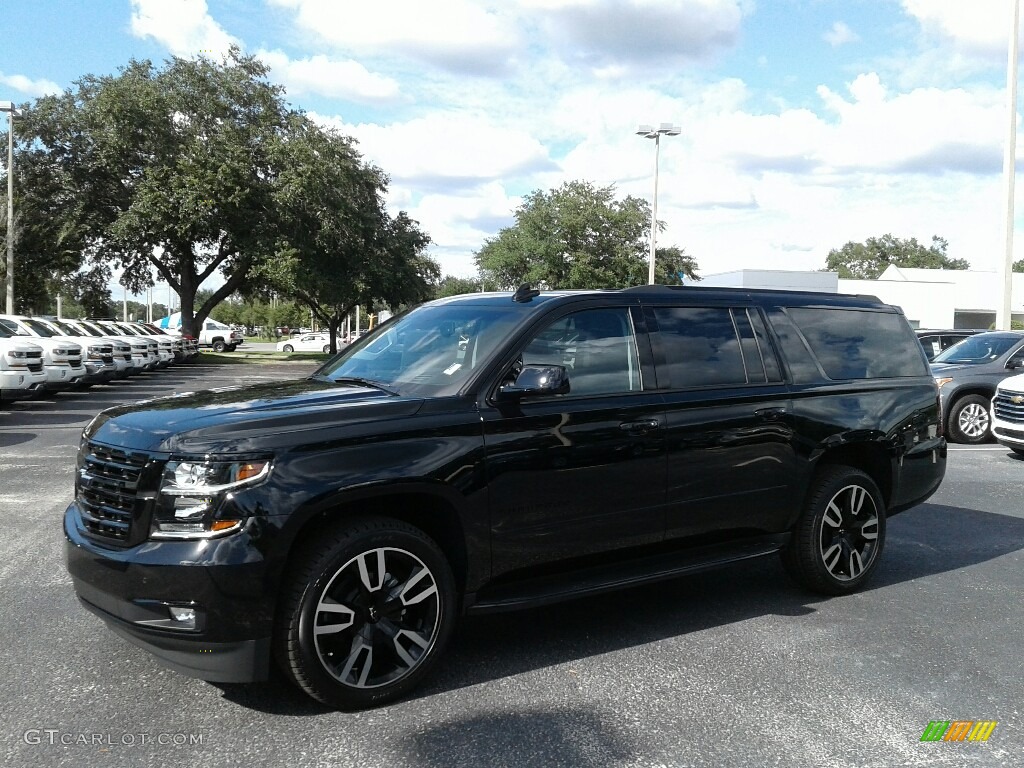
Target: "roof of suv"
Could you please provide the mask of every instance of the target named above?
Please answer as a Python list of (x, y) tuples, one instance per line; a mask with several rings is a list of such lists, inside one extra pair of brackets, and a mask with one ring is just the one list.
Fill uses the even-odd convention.
[(483, 304), (504, 304), (513, 300), (516, 295), (523, 294), (518, 303), (527, 304), (538, 303), (558, 299), (568, 299), (592, 296), (620, 296), (651, 300), (671, 299), (693, 301), (717, 301), (740, 300), (751, 301), (771, 297), (804, 303), (846, 306), (888, 306), (873, 295), (830, 293), (807, 291), (716, 287), (647, 285), (621, 289), (575, 290), (542, 290), (535, 295), (524, 294), (523, 289), (514, 293), (510, 291), (462, 294), (433, 300), (430, 304), (468, 303)]

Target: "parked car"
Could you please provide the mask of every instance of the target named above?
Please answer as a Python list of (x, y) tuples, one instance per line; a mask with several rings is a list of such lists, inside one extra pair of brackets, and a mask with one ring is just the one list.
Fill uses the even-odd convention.
[(119, 406), (99, 413), (82, 434), (74, 499), (64, 515), (67, 566), (80, 601), (118, 633), (180, 672), (215, 681), (263, 680), (274, 662), (307, 694), (338, 708), (361, 708), (397, 699), (418, 684), (443, 652), (459, 614), (509, 610), (593, 594), (778, 552), (794, 580), (816, 593), (842, 595), (859, 589), (878, 568), (888, 518), (927, 499), (940, 486), (946, 463), (937, 388), (902, 310), (867, 296), (656, 286), (617, 291), (540, 292), (524, 286), (514, 294), (474, 294), (438, 300), (411, 310), (369, 333), (305, 379), (218, 390)]
[(991, 403), (991, 430), (994, 437), (1000, 444), (1009, 448), (1017, 454), (1024, 456), (1024, 374), (1018, 374), (1004, 379), (997, 385), (996, 392)]
[(277, 351), (289, 353), (297, 351), (312, 351), (330, 353), (330, 339), (329, 335), (322, 333), (307, 333), (299, 336), (291, 338), (286, 341), (279, 341), (276, 346)]
[(43, 348), (23, 336), (12, 332), (0, 323), (0, 401), (32, 396), (39, 389), (45, 387), (46, 375), (43, 369)]
[(939, 388), (947, 437), (952, 443), (979, 444), (991, 439), (990, 402), (1000, 381), (1015, 374), (1024, 364), (1024, 332), (1012, 331), (994, 331), (973, 335), (941, 353), (932, 361), (931, 369)]
[(47, 376), (45, 389), (53, 391), (65, 390), (77, 385), (87, 376), (87, 371), (83, 364), (83, 350), (81, 345), (69, 339), (60, 337), (47, 327), (27, 316), (0, 314), (0, 323), (11, 333), (30, 341), (43, 349), (43, 369)]
[(932, 329), (917, 329), (915, 332), (928, 360), (932, 361), (939, 353), (969, 336), (984, 332), (984, 329), (948, 329), (944, 330)]
[(99, 339), (83, 333), (78, 329), (51, 318), (34, 317), (33, 320), (47, 327), (53, 334), (53, 338), (64, 338), (82, 346), (84, 356), (83, 363), (87, 373), (80, 381), (85, 388), (95, 383), (105, 383), (116, 377), (118, 370), (114, 360), (114, 342), (109, 339)]
[(101, 327), (96, 323), (84, 320), (77, 319), (62, 321), (96, 338), (112, 342), (114, 361), (117, 371), (117, 377), (122, 378), (139, 373), (146, 369), (149, 356), (149, 346), (145, 341), (133, 336), (127, 336)]

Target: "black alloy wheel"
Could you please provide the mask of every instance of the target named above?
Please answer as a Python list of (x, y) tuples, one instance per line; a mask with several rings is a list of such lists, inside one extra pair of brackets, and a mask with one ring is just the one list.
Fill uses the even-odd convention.
[(791, 576), (804, 587), (821, 594), (840, 595), (853, 592), (869, 579), (875, 569), (883, 549), (886, 526), (885, 504), (876, 484), (871, 477), (857, 469), (839, 465), (827, 467), (820, 472), (809, 495), (807, 505), (793, 532), (793, 538), (782, 554), (783, 562)]
[(286, 674), (309, 695), (328, 705), (347, 710), (368, 708), (398, 699), (418, 684), (440, 655), (454, 627), (456, 595), (451, 569), (441, 550), (424, 532), (399, 521), (383, 518), (361, 518), (317, 536), (301, 554), (286, 586), (275, 634), (275, 655)]

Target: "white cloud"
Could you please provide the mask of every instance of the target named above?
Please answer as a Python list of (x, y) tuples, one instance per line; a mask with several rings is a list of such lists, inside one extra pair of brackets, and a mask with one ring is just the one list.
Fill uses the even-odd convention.
[(359, 149), (367, 159), (383, 168), (394, 180), (416, 183), (425, 189), (456, 189), (475, 186), (482, 183), (550, 168), (552, 164), (543, 145), (527, 133), (495, 123), (489, 117), (452, 111), (431, 113), (405, 122), (385, 125), (369, 124), (350, 125), (339, 119), (309, 113), (312, 119), (335, 127), (359, 140)]
[(300, 28), (314, 35), (320, 40), (343, 50), (374, 56), (386, 51), (425, 61), (446, 69), (467, 72), (495, 72), (503, 70), (520, 43), (510, 24), (505, 19), (504, 5), (496, 3), (492, 7), (470, 0), (447, 0), (443, 2), (424, 2), (420, 0), (379, 0), (367, 3), (340, 3), (335, 0), (269, 0), (272, 4), (294, 11)]
[(823, 39), (835, 48), (849, 43), (858, 42), (860, 38), (847, 24), (841, 21), (838, 21), (833, 24), (832, 28), (823, 35)]
[(1010, 14), (1011, 4), (1008, 0), (932, 0), (902, 0), (903, 7), (907, 13), (918, 20), (925, 31), (953, 42), (957, 47), (972, 53), (1006, 55), (1011, 18)]
[(32, 79), (24, 75), (19, 74), (7, 75), (0, 71), (0, 84), (8, 86), (20, 92), (32, 97), (39, 97), (58, 93), (62, 90), (58, 84), (46, 79)]
[(228, 33), (209, 15), (206, 0), (132, 0), (131, 30), (134, 35), (141, 38), (150, 37), (165, 46), (174, 55), (189, 58), (200, 54), (216, 59), (225, 54), (231, 44), (240, 45), (239, 41)]
[(541, 11), (536, 17), (549, 35), (554, 53), (567, 59), (576, 58), (602, 67), (612, 63), (687, 60), (703, 59), (736, 43), (746, 5), (738, 0), (586, 0), (555, 2), (548, 0), (523, 0), (522, 5), (526, 10)]
[(316, 55), (301, 59), (291, 59), (282, 51), (258, 51), (257, 56), (272, 69), (271, 78), (284, 84), (290, 96), (309, 94), (340, 98), (366, 103), (393, 102), (400, 97), (400, 88), (397, 81), (392, 78), (369, 72), (361, 63), (353, 60), (336, 60), (323, 55)]

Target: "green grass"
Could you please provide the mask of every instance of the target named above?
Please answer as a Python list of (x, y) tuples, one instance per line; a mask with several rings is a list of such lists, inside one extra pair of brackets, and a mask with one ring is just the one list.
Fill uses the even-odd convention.
[(264, 352), (237, 350), (233, 352), (218, 353), (210, 351), (202, 351), (196, 360), (200, 362), (222, 364), (265, 364), (325, 362), (331, 355), (315, 352), (297, 352), (293, 353), (275, 352)]

